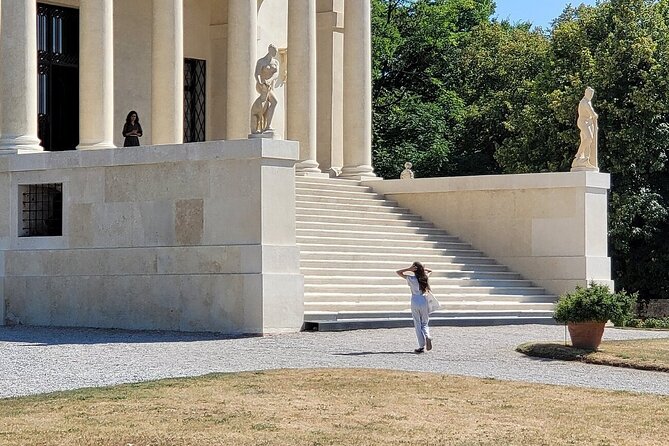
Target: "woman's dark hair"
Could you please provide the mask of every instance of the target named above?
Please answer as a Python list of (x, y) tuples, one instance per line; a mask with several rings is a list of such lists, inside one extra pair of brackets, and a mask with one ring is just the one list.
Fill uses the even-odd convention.
[(126, 123), (131, 123), (131, 117), (133, 114), (137, 116), (136, 117), (135, 123), (139, 123), (139, 118), (137, 112), (133, 110), (131, 110), (128, 114), (126, 118)]
[(416, 269), (414, 273), (417, 280), (418, 280), (420, 290), (423, 294), (431, 289), (428, 283), (428, 277), (426, 273), (423, 265), (419, 262), (414, 262), (413, 265)]

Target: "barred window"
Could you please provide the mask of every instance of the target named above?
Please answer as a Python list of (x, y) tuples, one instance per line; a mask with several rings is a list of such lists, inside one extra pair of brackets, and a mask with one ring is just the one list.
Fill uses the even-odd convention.
[(19, 232), (19, 237), (29, 237), (62, 236), (62, 183), (57, 184), (20, 185), (19, 189), (22, 206), (21, 211), (21, 221)]

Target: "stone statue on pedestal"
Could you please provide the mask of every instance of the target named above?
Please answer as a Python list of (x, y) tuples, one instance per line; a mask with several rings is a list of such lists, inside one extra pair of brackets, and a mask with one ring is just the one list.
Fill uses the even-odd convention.
[(276, 57), (278, 53), (276, 46), (270, 44), (268, 48), (268, 53), (262, 58), (257, 61), (255, 69), (254, 76), (256, 83), (256, 90), (260, 95), (254, 102), (251, 108), (251, 134), (259, 136), (263, 135), (269, 137), (273, 137), (273, 131), (271, 127), (272, 119), (278, 102), (273, 92), (275, 82), (278, 76), (279, 70), (279, 62)]
[(584, 96), (581, 100), (578, 107), (578, 118), (577, 125), (580, 131), (580, 137), (581, 141), (578, 150), (572, 163), (571, 171), (581, 171), (586, 170), (595, 171), (599, 171), (597, 158), (598, 144), (598, 114), (594, 111), (591, 100), (594, 94), (594, 89), (587, 86)]
[(412, 164), (411, 162), (406, 162), (404, 165), (404, 170), (402, 171), (400, 175), (400, 179), (413, 179), (414, 177), (414, 172), (411, 170)]

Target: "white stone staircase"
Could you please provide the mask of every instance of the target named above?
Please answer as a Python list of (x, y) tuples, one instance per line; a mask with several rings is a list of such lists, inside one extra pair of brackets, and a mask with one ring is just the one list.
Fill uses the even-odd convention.
[(305, 280), (305, 330), (342, 330), (349, 329), (412, 326), (409, 308), (409, 292), (407, 284), (394, 272), (418, 260), (434, 271), (430, 278), (431, 286), (443, 308), (431, 315), (431, 325), (475, 325), (553, 323), (552, 310), (556, 298), (473, 248), (468, 244), (425, 221), (356, 181), (297, 176), (296, 181), (296, 208), (297, 242), (300, 249), (301, 271)]

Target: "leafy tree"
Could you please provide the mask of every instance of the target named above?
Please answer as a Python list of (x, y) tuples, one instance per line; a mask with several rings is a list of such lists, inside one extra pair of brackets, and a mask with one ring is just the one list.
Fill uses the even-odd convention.
[(397, 178), (405, 161), (412, 161), (418, 176), (438, 176), (452, 173), (451, 153), (455, 136), (461, 133), (460, 124), (463, 114), (461, 98), (453, 91), (457, 44), (472, 28), (486, 21), (495, 8), (492, 0), (372, 0), (373, 58), (373, 126), (374, 138), (373, 153), (376, 173), (387, 178)]
[(645, 297), (669, 297), (669, 44), (669, 0), (604, 0), (596, 6), (567, 7), (549, 30), (533, 29), (526, 23), (513, 24), (491, 20), (495, 3), (489, 0), (373, 0), (373, 101), (374, 163), (377, 173), (387, 178), (397, 178), (405, 161), (412, 161), (418, 176), (464, 175), (494, 173), (517, 173), (568, 170), (579, 143), (576, 107), (587, 85), (595, 88), (594, 105), (599, 114), (599, 159), (601, 170), (612, 174), (610, 209), (610, 246), (616, 284)]
[(596, 89), (595, 106), (600, 117), (599, 160), (601, 169), (612, 174), (612, 198), (610, 202), (610, 237), (614, 276), (619, 285), (648, 297), (669, 297), (669, 245), (666, 240), (669, 229), (669, 105), (669, 2), (665, 0), (612, 0), (593, 7), (567, 8), (554, 24), (550, 37), (547, 70), (538, 77), (528, 105), (516, 108), (508, 124), (514, 134), (502, 143), (495, 156), (506, 172), (567, 171), (579, 142), (575, 127), (577, 103), (588, 84)]

